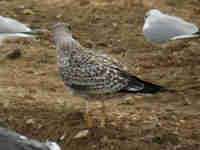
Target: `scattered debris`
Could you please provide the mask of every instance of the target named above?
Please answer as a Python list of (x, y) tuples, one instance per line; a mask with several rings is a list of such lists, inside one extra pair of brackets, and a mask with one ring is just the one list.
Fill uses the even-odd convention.
[(30, 9), (24, 9), (23, 13), (26, 15), (34, 15), (35, 13)]
[(30, 124), (28, 125), (32, 124), (35, 124), (35, 120), (31, 118), (31, 119), (26, 120), (26, 124)]
[(65, 136), (65, 132), (59, 139), (59, 141), (63, 141), (64, 140), (66, 135)]
[(87, 136), (89, 132), (89, 131), (90, 130), (87, 129), (83, 130), (77, 133), (74, 137), (74, 139), (83, 138)]
[(18, 48), (16, 48), (14, 49), (7, 54), (6, 53), (7, 57), (7, 58), (12, 59), (16, 59), (20, 57), (21, 55), (21, 50)]

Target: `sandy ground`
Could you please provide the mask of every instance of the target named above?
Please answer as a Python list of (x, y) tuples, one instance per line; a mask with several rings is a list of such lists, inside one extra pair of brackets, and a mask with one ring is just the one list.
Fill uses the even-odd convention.
[(0, 11), (2, 16), (7, 16), (15, 18), (31, 26), (40, 26), (44, 28), (49, 28), (54, 23), (63, 21), (72, 24), (73, 33), (84, 46), (91, 48), (96, 48), (97, 52), (106, 53), (126, 64), (133, 73), (141, 78), (164, 86), (168, 88), (178, 90), (178, 94), (163, 93), (150, 96), (128, 94), (124, 97), (117, 97), (107, 102), (107, 117), (105, 129), (99, 128), (99, 104), (92, 104), (94, 109), (93, 116), (95, 121), (95, 125), (93, 129), (88, 130), (86, 122), (84, 120), (84, 101), (77, 97), (70, 96), (69, 92), (64, 86), (59, 76), (56, 66), (55, 46), (52, 40), (50, 33), (46, 31), (38, 31), (39, 36), (35, 38), (10, 40), (5, 43), (0, 49), (0, 126), (7, 127), (20, 132), (27, 136), (43, 141), (47, 139), (56, 140), (63, 135), (65, 135), (64, 140), (59, 142), (64, 150), (90, 150), (92, 149), (115, 150), (195, 150), (200, 149), (200, 76), (200, 40), (180, 41), (170, 43), (164, 47), (154, 45), (145, 40), (142, 34), (143, 19), (146, 11), (152, 8), (157, 8), (172, 15), (177, 15), (200, 26), (200, 0), (161, 0), (134, 0), (114, 0), (110, 1), (102, 0), (79, 0), (75, 1), (69, 0), (64, 1), (58, 0), (49, 0), (45, 1), (35, 0), (8, 0), (6, 1), (0, 1)]

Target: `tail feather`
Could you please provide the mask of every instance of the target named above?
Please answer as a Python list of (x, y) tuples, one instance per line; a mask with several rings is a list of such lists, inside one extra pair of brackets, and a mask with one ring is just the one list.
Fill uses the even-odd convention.
[[(170, 90), (164, 87), (148, 82), (141, 80), (138, 78), (134, 76), (133, 75), (130, 79), (130, 80), (127, 87), (124, 88), (120, 91), (123, 92), (129, 92), (136, 93), (153, 94), (161, 92), (166, 92), (173, 93), (177, 92), (174, 90)], [(137, 87), (140, 86), (140, 88)]]
[(30, 26), (28, 27), (32, 30), (38, 30), (43, 29), (41, 27), (37, 26)]
[(170, 39), (171, 41), (176, 40), (188, 39), (199, 38), (200, 37), (200, 33), (196, 32), (196, 33), (189, 35), (183, 35), (174, 37)]
[(176, 36), (170, 39), (171, 41), (174, 40), (188, 39), (199, 38), (200, 36), (200, 30), (190, 35), (182, 35)]
[(33, 37), (33, 35), (32, 34), (28, 34), (24, 32), (23, 33), (21, 32), (17, 33), (0, 33), (1, 40), (2, 39), (3, 39), (11, 37)]
[(196, 32), (193, 34), (200, 35), (200, 30)]

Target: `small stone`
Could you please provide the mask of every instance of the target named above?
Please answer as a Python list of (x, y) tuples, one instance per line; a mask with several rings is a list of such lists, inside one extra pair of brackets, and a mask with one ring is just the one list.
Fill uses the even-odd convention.
[(101, 139), (102, 142), (106, 142), (110, 139), (106, 136), (105, 136)]
[(35, 13), (30, 9), (26, 9), (22, 12), (26, 15), (34, 15)]
[(184, 105), (191, 105), (193, 103), (187, 98), (185, 98), (184, 101)]
[(27, 121), (26, 119), (26, 124), (35, 124), (35, 120), (33, 119), (28, 119)]
[(125, 99), (120, 103), (123, 104), (127, 105), (131, 105), (135, 104), (135, 101), (133, 97), (129, 96), (125, 97)]
[(89, 131), (87, 129), (82, 131), (81, 131), (77, 133), (74, 137), (74, 139), (86, 137), (88, 135)]
[(60, 14), (59, 14), (55, 17), (59, 19), (64, 15)]
[(16, 8), (23, 9), (26, 7), (23, 5), (17, 5)]
[(63, 141), (64, 140), (66, 135), (64, 134), (58, 139), (61, 141)]
[(38, 124), (38, 129), (40, 129), (44, 126), (42, 124)]
[(118, 25), (118, 24), (114, 22), (115, 23), (112, 23), (113, 28), (114, 27), (117, 27)]
[(15, 49), (11, 52), (7, 54), (7, 58), (12, 59), (16, 59), (20, 57), (21, 56), (21, 52), (20, 49), (17, 48)]
[(9, 121), (13, 121), (14, 119), (14, 117), (12, 116), (10, 116), (6, 119)]
[(183, 120), (180, 120), (179, 119), (180, 123), (185, 123), (187, 121)]
[(10, 103), (11, 102), (7, 101), (3, 103), (3, 108), (7, 109), (10, 105)]

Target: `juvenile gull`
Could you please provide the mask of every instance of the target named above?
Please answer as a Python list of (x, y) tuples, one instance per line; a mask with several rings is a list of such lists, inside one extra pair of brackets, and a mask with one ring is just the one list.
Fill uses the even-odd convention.
[(170, 16), (167, 14), (165, 14), (160, 11), (156, 9), (150, 9), (145, 15), (145, 22), (143, 28), (143, 30), (145, 38), (153, 43), (158, 44), (162, 44), (166, 43), (170, 40), (176, 40), (180, 39), (191, 38), (200, 37), (200, 32), (197, 26), (191, 23), (187, 22), (180, 18), (175, 16)]
[(4, 128), (0, 127), (0, 149), (3, 150), (61, 150), (60, 146), (55, 142), (47, 141), (43, 143), (36, 140), (30, 139), (25, 136), (15, 132), (7, 129), (8, 128)]
[[(141, 80), (135, 76), (127, 72), (126, 67), (120, 64), (107, 55), (99, 54), (96, 53), (91, 49), (84, 48), (79, 42), (72, 38), (72, 33), (71, 28), (69, 24), (61, 23), (56, 23), (52, 28), (53, 37), (56, 44), (56, 49), (57, 61), (60, 74), (64, 83), (66, 87), (68, 87), (76, 93), (77, 93), (85, 99), (87, 103), (87, 111), (86, 115), (88, 123), (88, 128), (92, 127), (92, 121), (90, 117), (90, 112), (88, 112), (88, 101), (98, 100), (102, 102), (106, 101), (106, 95), (119, 93), (122, 92), (145, 93), (153, 93), (170, 91), (160, 86)], [(104, 105), (103, 105), (101, 122), (101, 126), (104, 127), (104, 121), (105, 117), (104, 110)]]

